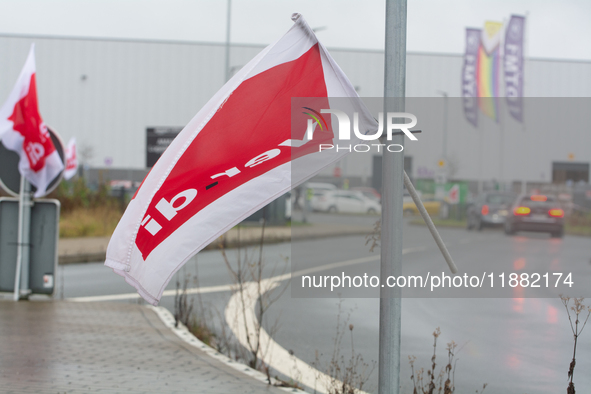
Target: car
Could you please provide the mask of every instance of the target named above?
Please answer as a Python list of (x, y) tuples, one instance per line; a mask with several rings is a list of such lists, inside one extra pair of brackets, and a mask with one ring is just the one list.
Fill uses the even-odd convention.
[(349, 190), (356, 191), (361, 191), (366, 197), (371, 198), (379, 202), (381, 201), (381, 195), (375, 188), (369, 187), (354, 187)]
[(315, 200), (315, 209), (321, 211), (332, 213), (358, 213), (377, 214), (381, 213), (381, 205), (373, 199), (366, 197), (361, 191), (341, 190), (334, 191), (326, 191)]
[(519, 231), (549, 232), (553, 238), (562, 238), (564, 234), (564, 211), (560, 206), (555, 196), (539, 195), (528, 195), (520, 196), (513, 205), (511, 210), (507, 216), (504, 227), (506, 235), (512, 235)]
[[(430, 216), (434, 216), (438, 214), (442, 205), (442, 202), (430, 198), (428, 199), (422, 200), (424, 206), (427, 212)], [(404, 216), (418, 215), (419, 211), (417, 207), (412, 199), (409, 194), (407, 201), (405, 196), (404, 198), (403, 205), (403, 212)]]
[(468, 205), (467, 212), (467, 229), (470, 230), (474, 229), (479, 230), (487, 226), (503, 226), (510, 209), (517, 197), (517, 194), (512, 192), (491, 191), (483, 193), (472, 203)]
[[(305, 199), (306, 197), (308, 201), (308, 208), (313, 210), (317, 210), (315, 207), (315, 202), (318, 197), (327, 191), (333, 191), (338, 189), (334, 184), (329, 183), (315, 182), (309, 182), (304, 184), (300, 190), (299, 197), (296, 202), (298, 208), (304, 207)], [(306, 192), (302, 193), (304, 187), (306, 187)]]
[(312, 189), (316, 191), (320, 191), (337, 190), (337, 186), (333, 185), (335, 184), (320, 182), (309, 182), (305, 184), (310, 189)]

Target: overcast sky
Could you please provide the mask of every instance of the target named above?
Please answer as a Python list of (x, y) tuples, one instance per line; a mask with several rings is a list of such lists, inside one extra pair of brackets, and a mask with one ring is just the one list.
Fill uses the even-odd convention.
[[(132, 38), (220, 42), (225, 41), (227, 0), (0, 0), (0, 33), (94, 37)], [(532, 57), (591, 60), (591, 0), (408, 0), (408, 24), (407, 47), (408, 51), (447, 53), (462, 53), (464, 49), (464, 27), (482, 27), (485, 20), (507, 22), (511, 14), (527, 15), (527, 36), (526, 55)], [(281, 36), (291, 25), (290, 15), (294, 12), (301, 12), (313, 28), (325, 28), (318, 31), (318, 37), (328, 47), (372, 49), (384, 49), (384, 0), (232, 0), (231, 41), (237, 43), (268, 44)]]

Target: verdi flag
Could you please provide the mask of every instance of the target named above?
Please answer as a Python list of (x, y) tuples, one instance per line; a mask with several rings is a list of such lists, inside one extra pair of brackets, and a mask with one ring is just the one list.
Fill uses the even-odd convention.
[(477, 80), (479, 103), (479, 107), (482, 112), (493, 120), (497, 121), (499, 108), (498, 102), (500, 82), (500, 68), (501, 64), (500, 57), (500, 46), (502, 29), (503, 25), (499, 22), (494, 22), (486, 21), (481, 36), (481, 44), (479, 49), (477, 73)]
[[(342, 157), (348, 151), (319, 150), (320, 144), (335, 140), (330, 116), (318, 117), (323, 120), (315, 124), (313, 133), (307, 133), (309, 114), (331, 108), (331, 98), (342, 97), (358, 98), (354, 88), (300, 14), (293, 14), (294, 26), (279, 40), (262, 51), (223, 86), (178, 135), (151, 170), (129, 204), (108, 245), (105, 265), (124, 277), (148, 303), (157, 304), (166, 286), (174, 274), (195, 254), (239, 222)], [(360, 129), (370, 131), (378, 130), (378, 124), (358, 100), (350, 100), (353, 110), (357, 112)], [(306, 109), (292, 112), (292, 98), (307, 98), (314, 97)], [(299, 169), (292, 173), (292, 166)]]
[(478, 56), (480, 45), (481, 29), (466, 28), (466, 43), (462, 73), (462, 92), (464, 113), (468, 122), (477, 127), (478, 125), (478, 101), (477, 76)]
[(78, 168), (78, 162), (76, 148), (76, 142), (75, 138), (71, 138), (67, 145), (66, 152), (66, 167), (64, 171), (64, 179), (68, 180), (72, 178), (77, 172)]
[(521, 16), (512, 15), (506, 30), (504, 46), (504, 67), (505, 93), (508, 109), (512, 117), (518, 121), (523, 123), (523, 70), (524, 64), (523, 53), (525, 18)]
[(41, 117), (38, 108), (36, 81), (34, 44), (33, 44), (23, 68), (7, 100), (0, 109), (0, 138), (5, 147), (16, 152), (19, 156), (19, 171), (30, 183), (36, 187), (35, 197), (41, 197), (46, 194), (46, 190), (51, 181), (63, 171), (63, 164), (50, 137), (48, 130)]

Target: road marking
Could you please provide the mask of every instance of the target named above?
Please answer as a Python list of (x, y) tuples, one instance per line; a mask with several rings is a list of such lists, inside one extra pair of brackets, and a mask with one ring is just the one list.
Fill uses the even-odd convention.
[[(125, 294), (121, 294), (97, 296), (78, 297), (68, 298), (65, 300), (76, 302), (93, 302), (112, 301), (134, 299), (139, 299), (140, 297), (138, 293), (127, 293)], [(209, 293), (231, 291), (235, 289), (235, 285), (218, 285), (220, 286), (215, 286), (195, 288), (190, 288), (186, 290), (186, 294), (204, 294)], [(162, 296), (173, 296), (177, 294), (177, 289), (173, 289), (164, 291)]]
[[(328, 393), (331, 388), (338, 386), (342, 387), (342, 383), (337, 381), (293, 355), (271, 338), (262, 326), (260, 332), (260, 349), (266, 349), (267, 354), (259, 356), (264, 357), (264, 361), (274, 369), (293, 379), (297, 378), (302, 384), (322, 393)], [(258, 299), (258, 292), (259, 284), (252, 282), (248, 282), (243, 285), (243, 297), (239, 292), (235, 292), (231, 297), (225, 309), (225, 319), (232, 332), (242, 346), (249, 350), (249, 344), (256, 338), (249, 338), (249, 333), (256, 332), (257, 320), (255, 309)], [(309, 268), (278, 276), (261, 281), (260, 286), (266, 293), (279, 286), (281, 282), (289, 278), (331, 269), (344, 267), (376, 261), (380, 261), (380, 256), (376, 255), (327, 264), (317, 267)], [(427, 250), (427, 247), (403, 248), (402, 255)], [(355, 391), (360, 394), (367, 394), (362, 391)]]
[[(288, 273), (270, 278), (269, 280), (281, 282), (288, 279), (293, 276), (299, 276), (319, 272), (336, 268), (339, 268), (376, 261), (380, 259), (379, 255), (326, 264), (321, 266), (304, 269), (292, 273)], [(77, 302), (95, 302), (116, 301), (136, 299), (140, 298), (139, 293), (127, 293), (123, 294), (77, 297), (67, 298), (68, 301)], [(219, 285), (215, 286), (192, 288), (186, 290), (187, 295), (234, 291), (237, 287), (234, 285)], [(410, 253), (427, 250), (427, 247), (421, 246), (422, 247), (406, 248), (402, 250), (403, 255)], [(176, 289), (163, 291), (162, 297), (172, 296), (178, 294)]]

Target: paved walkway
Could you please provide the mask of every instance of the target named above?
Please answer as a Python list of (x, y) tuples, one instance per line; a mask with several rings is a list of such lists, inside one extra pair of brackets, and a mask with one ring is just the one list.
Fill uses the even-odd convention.
[(139, 393), (266, 393), (286, 393), (281, 390), (244, 374), (183, 341), (162, 323), (154, 311), (140, 305), (117, 303), (76, 303), (64, 301), (0, 301), (0, 392), (5, 393)]

